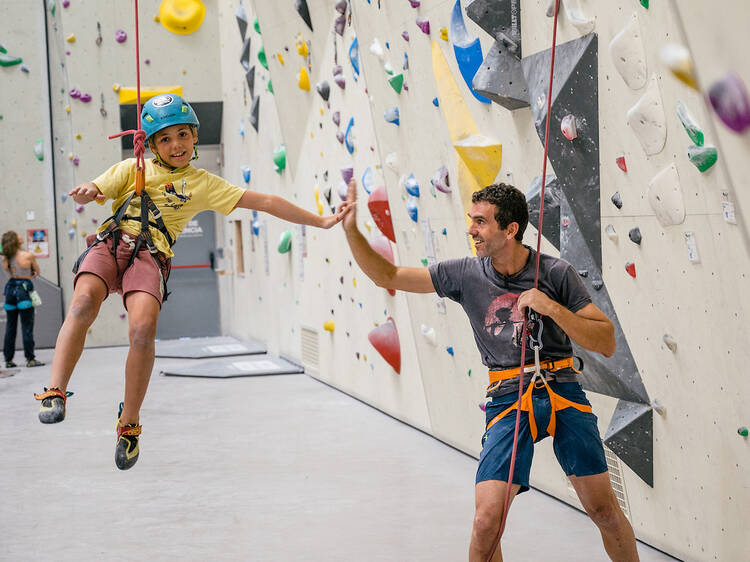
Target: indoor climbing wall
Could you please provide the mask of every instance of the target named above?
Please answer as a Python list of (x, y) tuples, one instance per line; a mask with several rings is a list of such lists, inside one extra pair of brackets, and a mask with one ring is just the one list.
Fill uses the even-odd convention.
[[(545, 126), (550, 125), (542, 250), (565, 258), (578, 269), (595, 302), (616, 324), (617, 353), (609, 360), (577, 349), (587, 365), (582, 379), (599, 420), (618, 497), (640, 538), (683, 559), (743, 559), (742, 508), (750, 498), (741, 478), (748, 457), (747, 412), (740, 399), (750, 388), (740, 373), (746, 359), (748, 305), (739, 297), (748, 286), (748, 227), (742, 216), (750, 201), (739, 180), (747, 171), (750, 64), (742, 58), (742, 4), (735, 0), (720, 13), (670, 2), (569, 0), (561, 7), (551, 112), (546, 113), (553, 5), (545, 0), (407, 0), (384, 3), (377, 0), (289, 0), (273, 3), (234, 0), (220, 14), (226, 178), (251, 189), (279, 194), (314, 212), (329, 214), (344, 194), (342, 185), (351, 174), (358, 179), (359, 225), (374, 248), (397, 264), (416, 267), (472, 253), (465, 217), (471, 192), (493, 181), (510, 182), (526, 192), (533, 218), (538, 218)], [(303, 363), (311, 374), (475, 456), (480, 449), (486, 376), (462, 309), (433, 295), (392, 295), (374, 285), (352, 263), (343, 232), (291, 226), (261, 214), (237, 212), (223, 223), (223, 325), (230, 334), (263, 338), (271, 349)], [(532, 477), (534, 485), (576, 506), (577, 501), (546, 440), (538, 446)], [(533, 245), (537, 232), (530, 226), (525, 241)]]
[[(10, 133), (2, 136), (14, 163), (9, 169), (20, 185), (35, 186), (33, 190), (21, 189), (16, 196), (6, 199), (4, 190), (2, 213), (18, 222), (17, 228), (48, 228), (51, 249), (59, 250), (59, 281), (66, 309), (72, 295), (72, 265), (85, 247), (85, 235), (95, 232), (101, 221), (111, 215), (111, 204), (78, 206), (67, 194), (72, 187), (95, 178), (113, 164), (132, 155), (132, 150), (124, 150), (119, 139), (107, 141), (107, 136), (122, 131), (121, 110), (136, 103), (132, 91), (136, 83), (134, 11), (131, 2), (113, 4), (72, 0), (48, 0), (43, 2), (10, 2), (12, 8), (18, 12), (13, 37), (0, 37), (9, 55), (21, 56), (29, 72), (21, 70), (20, 65), (0, 69), (9, 76), (4, 81), (13, 97), (3, 100), (3, 125)], [(143, 88), (160, 90), (179, 88), (190, 102), (219, 102), (221, 98), (221, 73), (215, 62), (220, 54), (217, 9), (208, 10), (196, 31), (186, 35), (170, 32), (160, 20), (160, 1), (141, 0), (140, 5), (141, 79)], [(116, 296), (106, 301), (87, 338), (87, 345), (123, 344), (127, 342), (127, 324), (120, 296)], [(52, 250), (50, 259), (40, 260), (43, 275), (57, 282), (56, 254)], [(26, 223), (28, 210), (35, 211), (35, 220)], [(39, 161), (34, 154), (39, 146), (45, 160)], [(49, 61), (49, 95), (47, 91), (47, 65)], [(24, 107), (24, 112), (15, 112), (12, 107)], [(54, 188), (51, 171), (53, 162), (55, 178)], [(203, 166), (215, 166), (214, 162), (202, 162)], [(47, 34), (45, 46), (45, 15)]]

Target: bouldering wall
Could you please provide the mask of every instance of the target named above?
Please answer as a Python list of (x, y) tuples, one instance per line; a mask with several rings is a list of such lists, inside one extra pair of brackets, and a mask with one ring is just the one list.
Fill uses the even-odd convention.
[[(544, 127), (550, 118), (551, 140), (546, 185), (543, 251), (566, 258), (579, 270), (597, 305), (615, 321), (618, 350), (609, 360), (579, 350), (586, 363), (583, 381), (597, 414), (617, 495), (640, 539), (682, 558), (700, 560), (743, 558), (742, 507), (750, 499), (741, 477), (748, 453), (747, 416), (740, 399), (749, 389), (740, 371), (747, 358), (747, 304), (739, 296), (748, 286), (748, 237), (743, 212), (750, 204), (740, 180), (747, 171), (747, 85), (750, 64), (742, 58), (744, 5), (732, 1), (719, 12), (670, 2), (568, 0), (561, 9), (551, 115), (545, 113), (552, 29), (547, 0), (381, 1), (376, 0), (259, 2), (245, 1), (226, 4), (220, 16), (226, 177), (240, 185), (281, 195), (313, 211), (328, 214), (339, 201), (340, 183), (352, 173), (358, 180), (358, 223), (373, 245), (397, 264), (418, 267), (473, 252), (464, 219), (471, 192), (493, 181), (510, 182), (526, 192), (533, 215), (538, 217)], [(225, 221), (222, 287), (227, 332), (265, 339), (271, 349), (304, 363), (309, 373), (475, 456), (480, 450), (486, 375), (461, 308), (430, 295), (391, 295), (375, 286), (352, 263), (342, 231), (294, 227), (247, 211)], [(546, 441), (538, 445), (532, 477), (534, 485), (570, 503), (577, 502)], [(535, 243), (536, 228), (528, 228), (526, 243)]]

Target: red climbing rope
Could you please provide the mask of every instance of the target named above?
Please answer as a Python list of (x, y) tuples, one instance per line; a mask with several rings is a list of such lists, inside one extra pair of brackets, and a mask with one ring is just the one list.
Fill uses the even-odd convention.
[(138, 0), (134, 0), (135, 6), (135, 34), (136, 56), (136, 67), (137, 85), (136, 89), (137, 105), (137, 130), (127, 130), (107, 137), (110, 139), (121, 137), (129, 134), (133, 134), (133, 147), (135, 156), (137, 161), (136, 182), (136, 195), (140, 195), (145, 186), (145, 158), (144, 160), (146, 135), (145, 131), (141, 129), (141, 110), (140, 87), (140, 67), (139, 44), (139, 21)]
[[(491, 562), (504, 531), (509, 510), (519, 434), (521, 410), (521, 402), (523, 393), (524, 370), (528, 329), (528, 316), (524, 315), (522, 330), (518, 399), (517, 405), (514, 436), (505, 501), (499, 531), (488, 558), (486, 562)], [(549, 137), (549, 131), (551, 116), (551, 104), (556, 44), (556, 35), (559, 5), (559, 0), (555, 0), (555, 5), (553, 25), (553, 32), (547, 104), (543, 165), (541, 181), (540, 204), (535, 268), (534, 289), (538, 288), (543, 217)]]

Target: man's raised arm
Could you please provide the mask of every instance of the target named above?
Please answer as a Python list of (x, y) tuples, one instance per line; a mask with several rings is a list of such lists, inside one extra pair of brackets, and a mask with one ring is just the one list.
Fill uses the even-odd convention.
[(416, 268), (395, 266), (376, 252), (358, 229), (356, 221), (356, 204), (357, 194), (356, 181), (352, 178), (349, 183), (347, 201), (352, 203), (352, 207), (343, 219), (343, 225), (350, 248), (355, 260), (364, 273), (380, 287), (418, 293), (427, 293), (435, 291), (429, 271), (424, 268)]

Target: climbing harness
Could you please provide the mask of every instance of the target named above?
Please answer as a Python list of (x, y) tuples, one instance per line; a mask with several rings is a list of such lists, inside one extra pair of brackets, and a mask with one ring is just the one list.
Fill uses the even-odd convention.
[[(486, 562), (490, 562), (503, 534), (509, 510), (518, 443), (521, 413), (526, 405), (529, 416), (530, 426), (533, 419), (533, 409), (531, 405), (532, 395), (537, 379), (541, 379), (550, 394), (551, 403), (555, 394), (550, 391), (547, 381), (541, 373), (542, 369), (539, 360), (539, 342), (534, 346), (535, 358), (534, 375), (525, 395), (523, 389), (524, 376), (519, 376), (518, 400), (510, 410), (516, 409), (516, 416), (513, 443), (503, 511), (499, 530)], [(548, 152), (552, 94), (556, 44), (556, 37), (559, 7), (559, 0), (555, 0), (550, 68), (548, 89), (543, 164), (541, 177), (546, 178), (546, 172)], [(543, 217), (545, 196), (545, 180), (541, 184), (535, 273), (534, 288), (538, 288)], [(521, 358), (520, 365), (526, 367), (526, 340), (528, 335), (529, 325), (528, 315), (524, 315), (521, 342)], [(554, 405), (551, 410), (550, 426), (554, 432), (554, 422), (555, 410)]]

